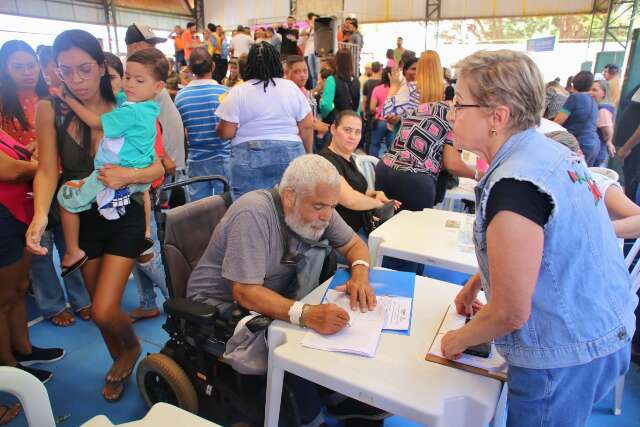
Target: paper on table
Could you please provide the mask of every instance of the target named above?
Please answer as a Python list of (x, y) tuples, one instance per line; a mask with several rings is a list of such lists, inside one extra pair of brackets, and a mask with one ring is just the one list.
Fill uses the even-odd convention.
[(388, 330), (408, 330), (410, 325), (412, 302), (412, 298), (396, 296), (378, 296), (377, 299), (378, 304), (384, 308), (386, 316), (385, 317), (385, 323), (383, 329)]
[[(492, 372), (497, 372), (506, 373), (507, 369), (507, 365), (505, 359), (496, 351), (494, 343), (492, 349), (490, 356), (485, 358), (469, 355), (463, 353), (460, 358), (456, 359), (455, 362), (483, 369)], [(449, 331), (461, 328), (465, 323), (465, 317), (456, 313), (455, 305), (452, 304), (449, 308), (438, 333), (429, 351), (429, 354), (445, 358), (441, 351), (441, 341), (443, 336)]]
[(343, 352), (372, 357), (375, 355), (378, 343), (385, 320), (385, 312), (383, 307), (379, 305), (372, 311), (363, 313), (359, 311), (352, 311), (350, 308), (350, 301), (348, 296), (344, 294), (333, 290), (329, 290), (325, 298), (327, 302), (333, 303), (343, 308), (349, 313), (350, 319), (350, 326), (345, 327), (340, 331), (332, 335), (321, 335), (314, 331), (310, 331), (306, 333), (301, 342), (303, 346), (328, 351)]

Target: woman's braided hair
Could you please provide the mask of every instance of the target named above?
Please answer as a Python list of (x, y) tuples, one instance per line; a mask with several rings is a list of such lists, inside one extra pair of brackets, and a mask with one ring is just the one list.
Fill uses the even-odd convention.
[(263, 83), (265, 93), (270, 81), (275, 86), (274, 78), (282, 78), (284, 74), (279, 52), (269, 43), (263, 41), (252, 46), (249, 52), (242, 76), (245, 81), (252, 79), (258, 80), (255, 84)]

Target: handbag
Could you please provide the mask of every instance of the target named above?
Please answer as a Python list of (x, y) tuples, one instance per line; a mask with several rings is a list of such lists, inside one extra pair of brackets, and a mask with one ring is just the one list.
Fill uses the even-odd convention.
[(267, 372), (268, 350), (266, 334), (268, 327), (272, 320), (262, 315), (253, 313), (242, 318), (235, 327), (233, 336), (227, 341), (223, 358), (236, 371), (245, 375), (265, 375)]

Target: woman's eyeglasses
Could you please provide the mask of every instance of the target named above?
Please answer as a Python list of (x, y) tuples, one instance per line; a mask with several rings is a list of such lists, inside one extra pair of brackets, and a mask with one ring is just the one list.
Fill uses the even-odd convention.
[(84, 63), (77, 67), (73, 68), (74, 67), (61, 66), (56, 69), (56, 73), (60, 79), (66, 82), (70, 82), (73, 78), (74, 74), (76, 74), (80, 80), (87, 80), (91, 77), (94, 67), (98, 65), (97, 63)]
[(480, 108), (485, 107), (485, 106), (477, 104), (463, 104), (455, 102), (454, 102), (449, 112), (450, 116), (450, 120), (451, 119), (455, 118), (455, 113), (456, 115), (457, 110), (465, 108)]

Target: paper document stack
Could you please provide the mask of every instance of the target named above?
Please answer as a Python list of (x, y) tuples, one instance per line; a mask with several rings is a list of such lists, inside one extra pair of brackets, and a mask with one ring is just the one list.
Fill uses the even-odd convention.
[(306, 347), (329, 351), (350, 353), (370, 357), (375, 355), (380, 336), (385, 323), (385, 310), (383, 304), (378, 304), (374, 310), (363, 313), (358, 310), (353, 312), (350, 308), (350, 300), (348, 295), (329, 289), (325, 297), (325, 302), (336, 304), (347, 311), (350, 317), (350, 325), (333, 335), (322, 335), (312, 331), (307, 332), (303, 338), (302, 345)]

